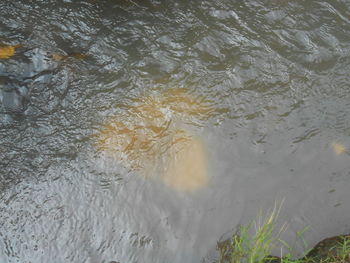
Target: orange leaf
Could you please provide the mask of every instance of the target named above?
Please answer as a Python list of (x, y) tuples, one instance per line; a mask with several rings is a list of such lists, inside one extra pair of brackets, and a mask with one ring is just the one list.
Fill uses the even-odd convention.
[(333, 151), (337, 154), (335, 155), (339, 155), (347, 152), (347, 151), (346, 147), (342, 144), (338, 143), (332, 143), (332, 145)]
[(21, 45), (15, 45), (11, 46), (6, 46), (0, 47), (0, 59), (7, 59), (13, 56), (15, 53), (16, 48), (20, 46)]

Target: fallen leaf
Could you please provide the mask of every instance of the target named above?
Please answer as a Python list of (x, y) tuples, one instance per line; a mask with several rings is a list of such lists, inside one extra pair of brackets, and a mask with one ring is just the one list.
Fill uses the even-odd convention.
[(6, 46), (0, 47), (0, 59), (7, 59), (11, 57), (15, 54), (16, 48), (20, 47), (22, 45), (8, 45), (10, 46)]
[(333, 151), (337, 154), (335, 155), (339, 155), (347, 152), (347, 150), (345, 146), (339, 143), (333, 143), (332, 145)]

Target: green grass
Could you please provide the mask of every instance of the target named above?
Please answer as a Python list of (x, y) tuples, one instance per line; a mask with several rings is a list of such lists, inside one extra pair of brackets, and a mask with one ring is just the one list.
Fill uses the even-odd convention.
[[(328, 241), (331, 244), (325, 245), (322, 246), (327, 246), (327, 249), (323, 249), (322, 251), (317, 251), (316, 253), (311, 250), (311, 252), (309, 256), (304, 257), (302, 263), (304, 262), (311, 263), (349, 263), (350, 261), (350, 236), (339, 236), (334, 238), (330, 241), (332, 242)], [(320, 242), (323, 243), (327, 243), (327, 241), (324, 242)], [(313, 249), (316, 250), (318, 249)]]
[[(274, 208), (265, 214), (260, 213), (256, 220), (246, 225), (241, 225), (235, 234), (227, 240), (218, 243), (217, 248), (219, 255), (218, 263), (350, 263), (350, 236), (341, 236), (329, 239), (328, 243), (332, 245), (326, 248), (321, 246), (321, 248), (317, 247), (305, 252), (305, 256), (299, 259), (295, 259), (293, 248), (280, 238), (286, 227), (284, 223), (281, 227), (277, 227), (277, 219), (281, 209), (282, 203), (279, 205), (275, 204)], [(303, 235), (307, 228), (296, 233), (298, 238), (306, 250), (307, 245), (303, 237)], [(285, 252), (283, 257), (275, 257), (270, 254), (276, 249), (280, 249)]]
[(247, 263), (260, 263), (265, 262), (269, 258), (273, 250), (280, 239), (280, 235), (285, 229), (285, 224), (276, 231), (276, 221), (280, 211), (281, 205), (279, 207), (275, 204), (274, 208), (265, 217), (261, 212), (257, 219), (249, 224), (240, 226), (237, 232), (227, 241), (218, 244), (218, 248), (220, 257), (218, 263), (238, 263), (242, 262)]
[(349, 263), (350, 259), (350, 238), (348, 237), (342, 237), (342, 241), (338, 243), (338, 245), (334, 248), (338, 251), (336, 252), (337, 256), (337, 260), (344, 261), (342, 262), (348, 261)]

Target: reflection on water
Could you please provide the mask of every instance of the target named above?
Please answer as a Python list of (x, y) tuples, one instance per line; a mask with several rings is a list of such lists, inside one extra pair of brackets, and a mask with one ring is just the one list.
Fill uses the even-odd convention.
[(199, 125), (215, 113), (215, 110), (211, 103), (199, 97), (192, 96), (186, 89), (171, 89), (159, 95), (149, 96), (134, 100), (134, 105), (126, 106), (127, 110), (121, 114), (115, 116), (106, 124), (102, 128), (97, 137), (97, 150), (105, 152), (119, 160), (132, 170), (137, 170), (141, 174), (148, 177), (161, 177), (165, 184), (179, 190), (194, 190), (205, 186), (209, 183), (205, 147), (201, 139), (188, 129), (189, 123)]

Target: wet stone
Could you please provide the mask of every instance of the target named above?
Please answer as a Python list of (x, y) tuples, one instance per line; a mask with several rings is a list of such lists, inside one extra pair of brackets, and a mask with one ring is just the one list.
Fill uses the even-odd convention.
[(3, 113), (16, 114), (23, 113), (28, 107), (28, 105), (30, 101), (30, 90), (28, 87), (24, 86), (20, 86), (6, 85), (1, 92), (1, 100), (3, 108)]

